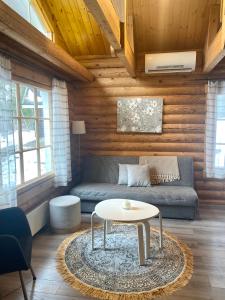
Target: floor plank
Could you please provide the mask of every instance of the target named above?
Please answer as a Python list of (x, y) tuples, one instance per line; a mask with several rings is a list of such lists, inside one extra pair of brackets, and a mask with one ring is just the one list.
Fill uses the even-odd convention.
[[(175, 220), (163, 219), (164, 228), (174, 234), (189, 245), (193, 252), (194, 256), (194, 273), (190, 282), (187, 286), (170, 296), (165, 296), (157, 299), (162, 300), (225, 300), (225, 207), (209, 207), (200, 207), (200, 215), (199, 219), (193, 221)], [(57, 272), (56, 267), (55, 257), (58, 246), (68, 235), (58, 235), (52, 234), (47, 228), (35, 236), (33, 244), (33, 257), (32, 261), (37, 277), (37, 281), (33, 284), (32, 278), (30, 272), (23, 272), (29, 299), (36, 300), (87, 300), (92, 298), (83, 296), (77, 291), (68, 286)], [(23, 299), (23, 296), (20, 284), (18, 273), (13, 273), (0, 276), (0, 299), (13, 300), (18, 300)], [(90, 215), (82, 215), (82, 222), (90, 222)], [(152, 223), (157, 226), (159, 222), (155, 219)]]

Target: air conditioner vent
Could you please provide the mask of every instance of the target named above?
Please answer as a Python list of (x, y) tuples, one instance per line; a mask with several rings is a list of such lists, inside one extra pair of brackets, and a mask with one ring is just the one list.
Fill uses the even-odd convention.
[(165, 65), (161, 66), (157, 66), (157, 69), (179, 69), (184, 68), (184, 65)]

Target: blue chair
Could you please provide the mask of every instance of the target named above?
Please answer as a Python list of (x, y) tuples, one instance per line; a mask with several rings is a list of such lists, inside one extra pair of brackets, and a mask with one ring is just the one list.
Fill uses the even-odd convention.
[(33, 280), (36, 280), (36, 277), (31, 265), (32, 243), (32, 236), (31, 232), (30, 227), (25, 214), (19, 207), (13, 207), (0, 210), (0, 274), (3, 274), (18, 271), (19, 273), (21, 283), (24, 297), (24, 299), (28, 299), (26, 290), (22, 274), (22, 271), (30, 269), (32, 274)]

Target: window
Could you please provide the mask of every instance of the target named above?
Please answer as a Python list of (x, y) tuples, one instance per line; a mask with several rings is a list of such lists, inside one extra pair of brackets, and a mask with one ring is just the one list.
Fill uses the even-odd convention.
[(19, 83), (15, 83), (13, 86), (13, 102), (15, 107), (14, 112), (14, 136), (16, 155), (16, 163), (17, 185), (20, 185), (47, 174), (52, 171), (52, 157), (50, 123), (50, 100), (49, 91)]
[(52, 33), (41, 15), (38, 10), (36, 6), (34, 6), (35, 2), (36, 1), (28, 0), (4, 0), (2, 1), (6, 4), (32, 25), (47, 37), (52, 40)]
[(224, 95), (217, 95), (216, 100), (216, 144), (215, 163), (215, 167), (220, 169), (221, 168), (223, 169), (225, 166), (225, 104), (224, 106), (225, 99)]

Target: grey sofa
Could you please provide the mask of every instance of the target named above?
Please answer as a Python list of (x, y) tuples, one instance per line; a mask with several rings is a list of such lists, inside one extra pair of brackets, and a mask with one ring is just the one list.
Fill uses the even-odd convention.
[(112, 198), (124, 198), (142, 201), (156, 205), (161, 210), (163, 217), (170, 218), (189, 219), (193, 219), (196, 217), (198, 206), (198, 197), (196, 192), (193, 187), (193, 160), (189, 157), (178, 157), (178, 162), (181, 180), (148, 187), (128, 187), (125, 185), (117, 185), (119, 169), (118, 165), (119, 163), (132, 164), (138, 164), (139, 158), (137, 157), (125, 157), (103, 156), (90, 156), (85, 158), (84, 163), (81, 183), (77, 185), (71, 190), (70, 194), (80, 197), (81, 201), (81, 208), (82, 212), (91, 213), (94, 209), (96, 204), (100, 201)]

